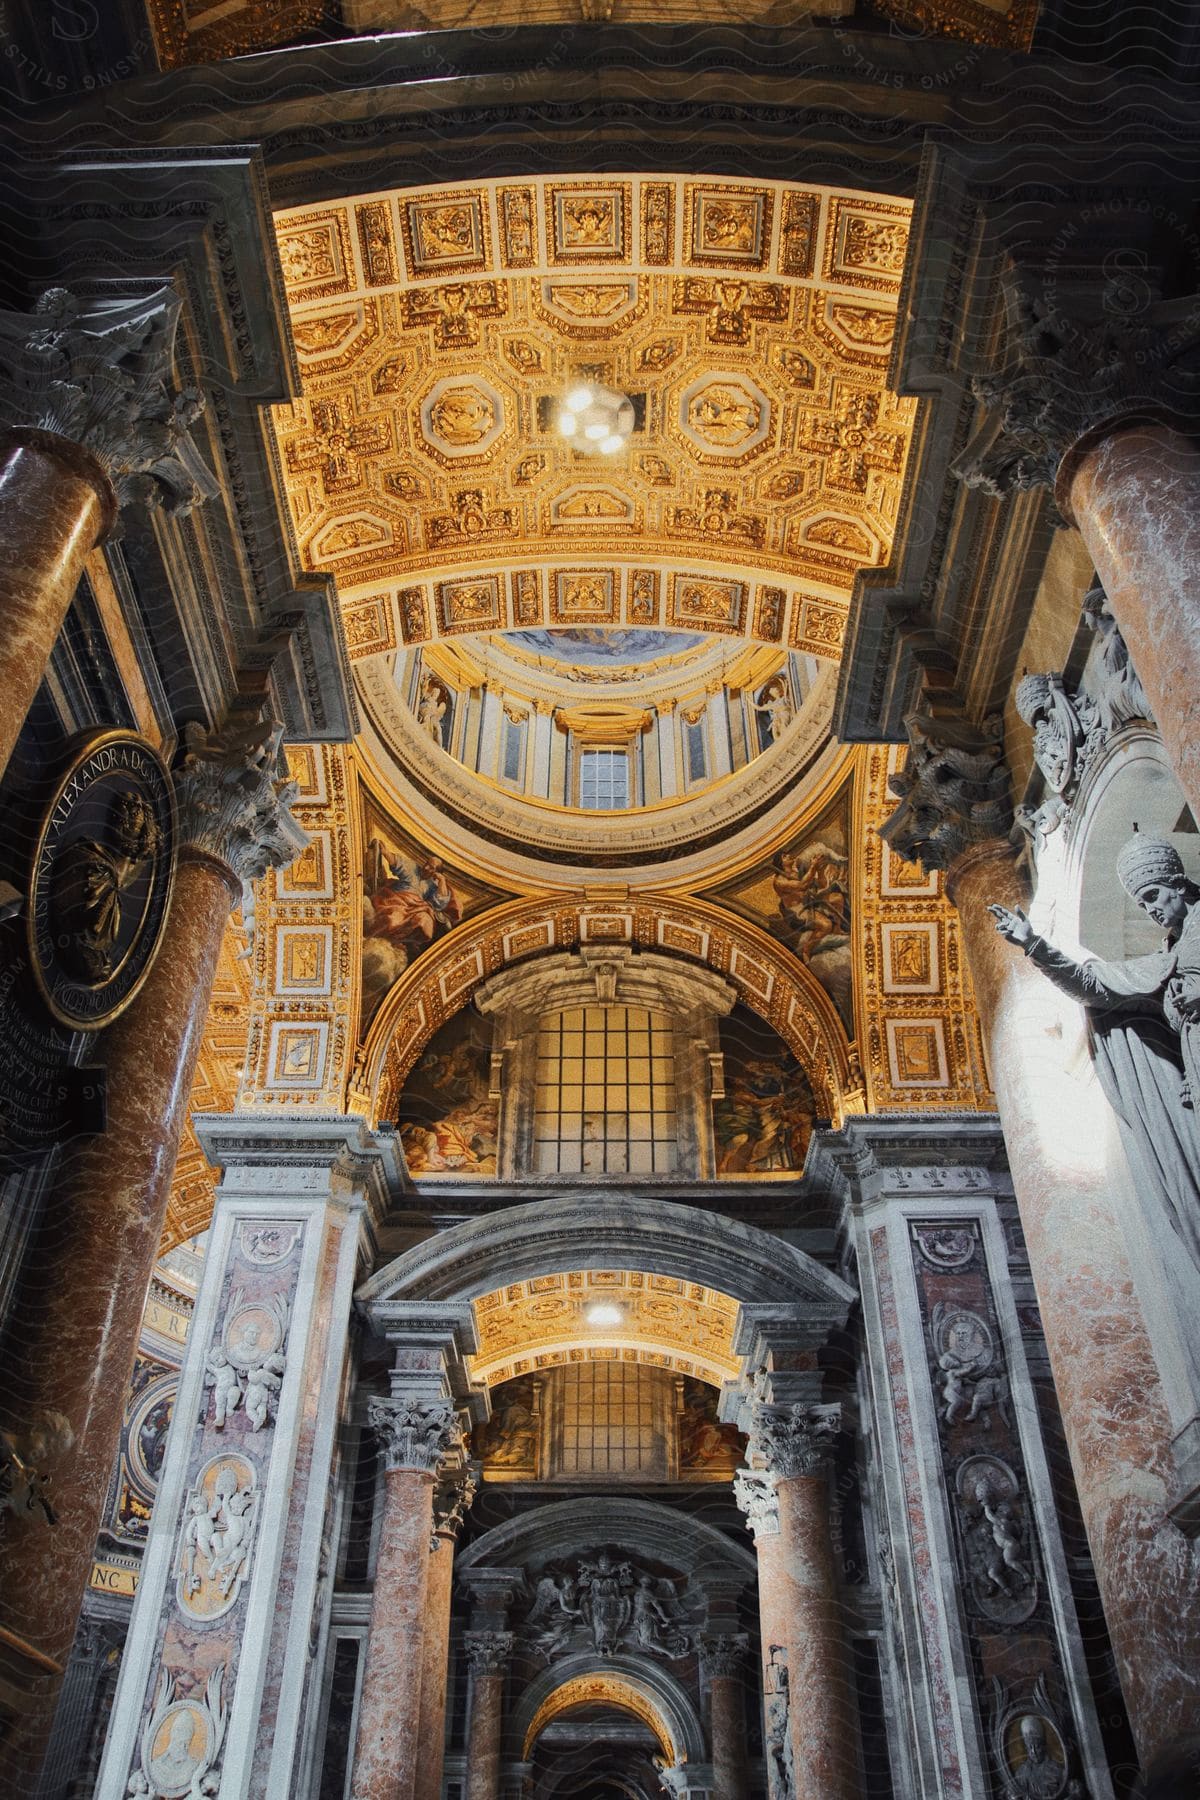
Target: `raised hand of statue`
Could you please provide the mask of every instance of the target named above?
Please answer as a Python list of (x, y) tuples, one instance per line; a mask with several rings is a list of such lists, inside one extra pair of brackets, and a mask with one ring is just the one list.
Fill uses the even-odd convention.
[(1021, 909), (1010, 909), (998, 904), (990, 904), (987, 909), (995, 919), (997, 931), (1010, 942), (1024, 949), (1032, 940), (1035, 935), (1032, 925)]

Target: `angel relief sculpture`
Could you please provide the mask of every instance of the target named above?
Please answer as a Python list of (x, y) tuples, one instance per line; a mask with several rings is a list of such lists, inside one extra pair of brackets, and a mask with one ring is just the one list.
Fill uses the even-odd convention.
[(580, 1559), (572, 1572), (545, 1573), (537, 1580), (524, 1628), (534, 1648), (548, 1655), (560, 1653), (576, 1635), (589, 1636), (597, 1653), (610, 1656), (622, 1647), (638, 1649), (677, 1660), (692, 1650), (700, 1627), (688, 1615), (672, 1580), (635, 1567), (630, 1560), (618, 1560), (603, 1550), (594, 1562)]
[(232, 1295), (224, 1333), (207, 1358), (206, 1383), (214, 1389), (214, 1429), (223, 1430), (234, 1411), (241, 1405), (252, 1429), (257, 1432), (271, 1422), (271, 1409), (280, 1392), (286, 1370), (285, 1344), (289, 1315), (288, 1301), (278, 1294), (263, 1304), (244, 1303), (244, 1291), (239, 1289)]

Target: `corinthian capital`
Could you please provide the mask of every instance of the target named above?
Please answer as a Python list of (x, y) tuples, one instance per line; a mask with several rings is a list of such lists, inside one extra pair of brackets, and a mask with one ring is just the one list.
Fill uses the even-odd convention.
[(745, 1633), (701, 1637), (699, 1644), (701, 1668), (706, 1678), (738, 1678), (743, 1674), (748, 1653), (749, 1640)]
[(912, 713), (905, 720), (910, 746), (905, 768), (890, 778), (888, 787), (901, 803), (880, 828), (880, 834), (901, 859), (919, 863), (927, 871), (947, 869), (961, 852), (988, 839), (1006, 838), (1012, 824), (1011, 787), (1001, 739), (1002, 720), (987, 721), (983, 730), (964, 720), (944, 720)]
[(464, 1634), (464, 1643), (472, 1673), (477, 1677), (503, 1673), (513, 1649), (514, 1635), (508, 1631), (470, 1631)]
[(190, 429), (204, 408), (204, 395), (192, 387), (173, 395), (167, 392), (181, 301), (170, 285), (130, 296), (127, 283), (112, 283), (112, 292), (82, 298), (61, 287), (44, 292), (31, 314), (0, 313), (0, 385), (4, 423), (48, 431), (85, 447), (99, 462), (113, 483), (120, 505), (136, 500), (178, 516), (218, 493), (218, 484), (190, 437)]
[(764, 1462), (768, 1470), (781, 1479), (818, 1476), (823, 1472), (830, 1457), (841, 1425), (840, 1404), (809, 1404), (775, 1405), (760, 1403), (754, 1409), (749, 1450)]
[(733, 1494), (736, 1504), (745, 1516), (748, 1528), (757, 1541), (760, 1537), (779, 1535), (779, 1512), (775, 1476), (767, 1471), (743, 1469), (736, 1472), (733, 1483)]
[(232, 718), (211, 733), (196, 725), (185, 726), (185, 752), (175, 774), (181, 847), (200, 851), (224, 863), (240, 883), (259, 878), (270, 868), (287, 867), (309, 840), (290, 812), (299, 788), (289, 777), (281, 747), (282, 727), (275, 722), (257, 719), (246, 722)]
[(986, 409), (985, 418), (954, 469), (965, 483), (999, 498), (1018, 488), (1053, 487), (1071, 448), (1109, 424), (1151, 418), (1194, 424), (1200, 379), (1196, 361), (1200, 340), (1200, 301), (1195, 297), (1126, 311), (1116, 307), (1099, 317), (1073, 317), (1014, 282), (1007, 293), (1007, 358), (1001, 370), (973, 380), (973, 392)]
[(403, 1398), (399, 1399), (374, 1397), (368, 1401), (368, 1421), (382, 1449), (386, 1470), (436, 1471), (443, 1458), (461, 1446), (463, 1435), (455, 1410), (449, 1402)]

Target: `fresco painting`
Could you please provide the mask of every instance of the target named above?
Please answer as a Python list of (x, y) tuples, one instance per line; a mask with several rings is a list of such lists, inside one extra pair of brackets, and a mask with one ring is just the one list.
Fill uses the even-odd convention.
[(815, 1117), (815, 1103), (806, 1075), (777, 1033), (740, 1003), (720, 1024), (720, 1043), (724, 1058), (724, 1097), (712, 1101), (716, 1173), (725, 1177), (801, 1171)]
[(746, 1440), (733, 1424), (718, 1420), (719, 1391), (708, 1382), (684, 1377), (682, 1393), (682, 1406), (678, 1417), (680, 1478), (692, 1480), (729, 1478), (743, 1463)]
[(503, 634), (502, 641), (528, 653), (545, 656), (568, 663), (625, 664), (643, 663), (691, 650), (705, 641), (702, 635), (665, 629), (543, 628)]
[(471, 880), (399, 833), (385, 818), (368, 808), (363, 880), (363, 924), (361, 1032), (365, 1031), (384, 996), (417, 956), (463, 921), (504, 897), (501, 893)]
[(773, 856), (713, 895), (766, 929), (808, 967), (834, 1002), (849, 1037), (854, 1037), (849, 842), (849, 787), (819, 820)]
[(454, 1174), (495, 1175), (496, 1167), (499, 1104), (490, 1094), (491, 1027), (469, 1010), (455, 1015), (434, 1036), (405, 1083), (400, 1099), (397, 1122), (409, 1172), (413, 1175)]

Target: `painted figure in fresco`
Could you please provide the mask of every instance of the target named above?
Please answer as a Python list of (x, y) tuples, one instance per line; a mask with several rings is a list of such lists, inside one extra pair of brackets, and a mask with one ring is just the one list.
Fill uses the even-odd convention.
[(1000, 934), (1020, 948), (1055, 985), (1087, 1008), (1096, 1071), (1133, 1147), (1145, 1179), (1163, 1215), (1200, 1270), (1200, 1114), (1200, 889), (1186, 876), (1181, 859), (1172, 844), (1135, 833), (1117, 856), (1117, 873), (1126, 891), (1166, 933), (1162, 949), (1118, 963), (1090, 957), (1078, 962), (1041, 939), (1022, 910), (990, 906)]
[(418, 955), (462, 920), (462, 905), (438, 857), (415, 857), (389, 847), (380, 836), (372, 836), (365, 861), (363, 908), (363, 1018), (368, 1018), (375, 1004)]
[(777, 897), (785, 941), (800, 960), (807, 963), (829, 936), (844, 936), (849, 929), (848, 858), (825, 846), (819, 845), (804, 852), (782, 851), (775, 856), (773, 886)]
[(459, 1037), (453, 1024), (440, 1033), (420, 1061), (401, 1102), (401, 1139), (410, 1174), (464, 1170), (476, 1174), (495, 1174), (498, 1125), (498, 1104), (490, 1092), (490, 1047), (471, 1031)]
[(517, 1387), (506, 1397), (506, 1403), (480, 1428), (479, 1443), (481, 1456), (493, 1467), (531, 1467), (535, 1462), (537, 1423), (536, 1414), (521, 1389)]
[(1048, 1745), (1045, 1724), (1039, 1716), (1032, 1714), (1021, 1717), (1019, 1728), (1026, 1759), (1010, 1775), (1011, 1786), (1016, 1794), (1036, 1800), (1055, 1800), (1061, 1791), (1066, 1771)]
[(759, 1058), (727, 1071), (725, 1096), (713, 1106), (714, 1130), (718, 1147), (718, 1169), (721, 1174), (740, 1174), (801, 1167), (812, 1121), (804, 1096), (787, 1069), (778, 1062)]
[(684, 1406), (680, 1418), (680, 1464), (682, 1469), (735, 1468), (740, 1463), (742, 1455), (741, 1435), (733, 1425), (719, 1422), (716, 1415), (716, 1395), (701, 1383), (689, 1383), (685, 1393)]

